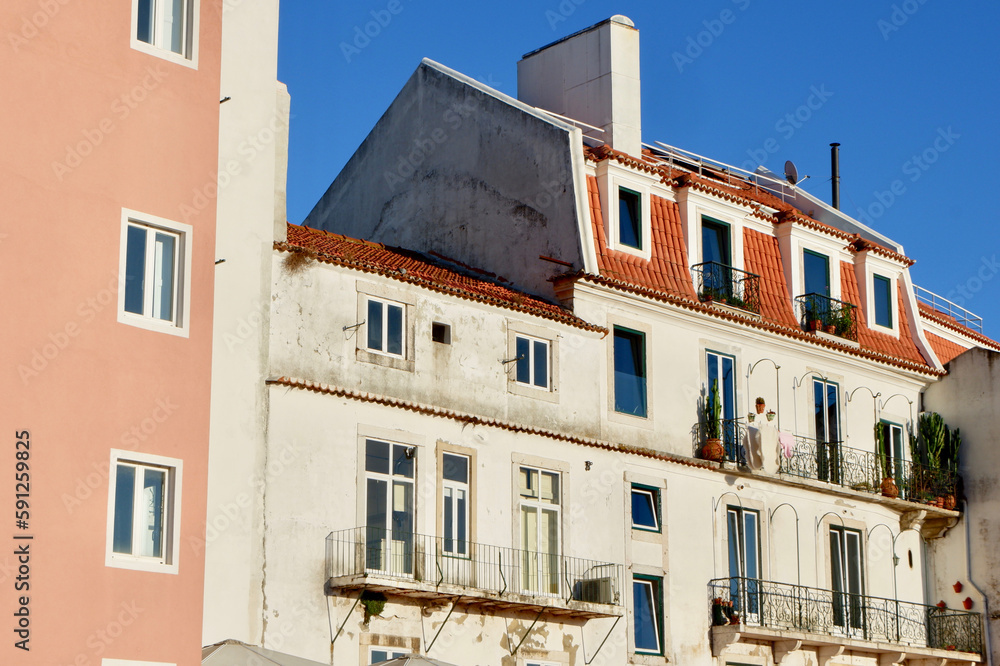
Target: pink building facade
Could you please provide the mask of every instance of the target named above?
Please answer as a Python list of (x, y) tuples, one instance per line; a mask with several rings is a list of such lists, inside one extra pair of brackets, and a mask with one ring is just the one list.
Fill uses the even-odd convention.
[(0, 107), (0, 193), (4, 214), (0, 229), (0, 301), (5, 317), (0, 418), (5, 439), (0, 464), (6, 520), (0, 533), (0, 613), (5, 618), (0, 663), (75, 666), (192, 665), (200, 662), (204, 576), (204, 551), (188, 544), (203, 541), (206, 505), (219, 124), (220, 56), (224, 0), (135, 0), (104, 3), (16, 0), (4, 4), (0, 72), (6, 99)]

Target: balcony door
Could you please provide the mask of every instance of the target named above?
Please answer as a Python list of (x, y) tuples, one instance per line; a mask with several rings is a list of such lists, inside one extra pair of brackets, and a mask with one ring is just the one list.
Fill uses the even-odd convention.
[(716, 298), (727, 298), (733, 296), (731, 264), (732, 260), (730, 242), (730, 230), (728, 225), (706, 218), (702, 218), (702, 261), (707, 265), (703, 266), (704, 291)]
[(832, 605), (834, 624), (848, 635), (858, 636), (863, 634), (864, 624), (864, 589), (861, 532), (840, 527), (830, 527), (830, 534)]
[(528, 593), (548, 595), (559, 595), (560, 579), (559, 565), (561, 549), (560, 536), (560, 473), (527, 467), (519, 467), (521, 538), (522, 553), (520, 558), (522, 590)]
[(803, 257), (804, 289), (804, 294), (815, 294), (827, 297), (831, 297), (829, 257), (805, 249)]
[(758, 624), (760, 616), (760, 577), (759, 514), (755, 511), (748, 510), (738, 507), (729, 507), (727, 513), (730, 595), (733, 605), (734, 611), (742, 615), (743, 621), (749, 624)]
[(416, 449), (412, 447), (375, 440), (366, 440), (366, 568), (390, 575), (401, 576), (413, 576), (414, 476)]
[(817, 476), (819, 480), (840, 484), (842, 479), (841, 438), (839, 419), (839, 385), (819, 378), (813, 381), (814, 409), (814, 421), (817, 463)]
[(719, 398), (721, 402), (721, 417), (723, 421), (720, 427), (721, 436), (728, 460), (744, 462), (740, 449), (736, 419), (735, 360), (732, 356), (707, 351), (707, 373), (708, 381), (706, 399), (710, 399), (712, 387), (718, 382)]

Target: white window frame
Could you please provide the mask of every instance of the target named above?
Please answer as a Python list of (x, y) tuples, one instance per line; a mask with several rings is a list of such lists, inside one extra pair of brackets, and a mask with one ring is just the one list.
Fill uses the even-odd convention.
[[(598, 166), (597, 179), (605, 227), (605, 235), (608, 249), (634, 255), (649, 260), (651, 256), (652, 238), (651, 211), (652, 207), (651, 188), (647, 178), (615, 163), (611, 160), (606, 160)], [(620, 243), (619, 195), (621, 187), (639, 194), (640, 206), (641, 247), (637, 248)]]
[[(895, 275), (888, 274), (888, 271), (876, 270), (867, 271), (867, 291), (870, 296), (867, 300), (867, 322), (870, 329), (896, 336), (899, 332), (899, 319), (901, 315), (897, 308), (898, 296), (897, 279)], [(875, 277), (881, 278), (888, 281), (889, 285), (888, 303), (891, 326), (887, 327), (877, 323), (876, 318), (877, 313), (875, 293)]]
[[(364, 335), (365, 348), (369, 353), (401, 359), (406, 359), (408, 350), (408, 316), (406, 304), (388, 299), (369, 295), (366, 299), (365, 309), (366, 321)], [(375, 348), (368, 346), (368, 327), (367, 316), (372, 302), (381, 305), (383, 328), (380, 344), (382, 348)], [(388, 313), (390, 307), (395, 307), (401, 309), (400, 330), (400, 338), (401, 350), (399, 354), (387, 351), (389, 334)]]
[(632, 529), (649, 532), (661, 533), (662, 529), (662, 524), (660, 504), (660, 489), (655, 487), (633, 482), (630, 488), (630, 501), (633, 495), (638, 494), (649, 496), (653, 509), (654, 526), (638, 524), (635, 521), (634, 511), (631, 517), (631, 525)]
[[(510, 360), (504, 366), (509, 393), (555, 403), (559, 401), (559, 386), (558, 375), (560, 370), (559, 357), (560, 336), (543, 327), (516, 321), (509, 321), (507, 328), (507, 354), (505, 358)], [(531, 379), (534, 379), (533, 356), (534, 352), (534, 341), (546, 343), (548, 381), (545, 387), (517, 381), (517, 338), (527, 339), (531, 343), (530, 347), (532, 356), (530, 365)]]
[[(449, 557), (471, 558), (471, 486), (472, 460), (471, 456), (451, 451), (445, 450), (442, 453), (442, 552)], [(443, 464), (444, 456), (451, 456), (466, 459), (466, 482), (445, 479), (443, 475)], [(463, 520), (465, 528), (465, 553), (458, 552), (455, 543), (460, 541), (457, 536), (459, 523), (458, 516), (457, 503), (454, 499), (456, 492), (465, 492), (465, 515)], [(452, 524), (455, 531), (451, 538), (452, 543), (452, 550), (446, 550), (448, 538), (444, 531), (445, 505), (445, 494), (449, 489), (452, 493)]]
[[(518, 339), (522, 339), (528, 341), (528, 356), (526, 360), (528, 365), (529, 377), (527, 382), (523, 382), (517, 379), (517, 368), (521, 360), (520, 356), (515, 356), (513, 373), (514, 381), (520, 385), (546, 391), (550, 390), (551, 382), (551, 345), (550, 341), (540, 338), (519, 333), (515, 333), (515, 351), (516, 353)], [(544, 345), (545, 353), (546, 379), (544, 385), (536, 383), (535, 371), (536, 343)]]
[[(184, 16), (182, 20), (184, 25), (182, 39), (183, 44), (182, 53), (176, 53), (168, 47), (162, 46), (164, 39), (161, 29), (163, 21), (154, 19), (154, 31), (153, 44), (138, 39), (138, 24), (139, 4), (140, 0), (132, 0), (130, 34), (130, 44), (133, 49), (194, 69), (198, 68), (198, 39), (200, 24), (200, 6), (201, 0), (182, 0)], [(161, 9), (168, 0), (155, 0), (155, 12), (161, 15)]]
[[(564, 493), (564, 473), (558, 470), (542, 467), (524, 462), (515, 464), (515, 474), (518, 481), (516, 486), (519, 530), (522, 537), (526, 529), (524, 522), (524, 508), (534, 509), (536, 515), (535, 526), (535, 539), (537, 550), (531, 551), (523, 541), (520, 546), (523, 553), (534, 552), (536, 560), (535, 565), (540, 573), (544, 557), (554, 557), (561, 562), (565, 547), (562, 531), (562, 509)], [(543, 512), (553, 513), (556, 526), (556, 548), (554, 553), (550, 551), (543, 552), (537, 544), (541, 542), (541, 516)], [(540, 577), (533, 589), (522, 580), (518, 583), (523, 586), (522, 592), (535, 596), (558, 596), (563, 588), (563, 583), (557, 572), (548, 572), (555, 576), (556, 591), (545, 590)], [(542, 474), (554, 476), (558, 485), (555, 503), (548, 503), (542, 500), (540, 491)], [(523, 470), (537, 475), (539, 492), (537, 497), (527, 497), (522, 494), (520, 479)]]
[(103, 658), (100, 666), (176, 666), (176, 663), (140, 661)]
[[(642, 574), (634, 574), (631, 581), (633, 590), (632, 599), (632, 617), (633, 625), (630, 638), (635, 655), (646, 655), (659, 656), (664, 654), (665, 650), (664, 632), (665, 634), (664, 609), (666, 602), (664, 598), (664, 584), (662, 576), (650, 576)], [(635, 616), (636, 602), (634, 591), (634, 586), (638, 584), (651, 586), (653, 609), (654, 613), (653, 622), (658, 646), (656, 650), (642, 649), (636, 645), (636, 631), (638, 627), (638, 620)]]
[[(123, 208), (120, 242), (117, 319), (121, 323), (145, 329), (189, 338), (190, 308), (190, 290), (192, 269), (191, 254), (193, 228), (189, 225)], [(153, 281), (155, 243), (148, 242), (151, 235), (159, 232), (175, 237), (174, 277), (173, 284), (173, 316), (169, 321), (152, 317), (153, 291), (144, 288), (144, 305), (142, 314), (125, 311), (126, 271), (128, 248), (128, 232), (130, 227), (147, 229), (146, 258), (145, 274), (150, 285)]]
[[(180, 530), (182, 491), (182, 460), (121, 450), (112, 449), (109, 469), (107, 531), (106, 544), (106, 566), (152, 572), (177, 574), (180, 548)], [(114, 552), (115, 500), (116, 496), (117, 470), (119, 464), (128, 464), (144, 469), (158, 469), (166, 472), (162, 545), (162, 556), (158, 558)], [(138, 522), (138, 511), (134, 519)], [(133, 540), (139, 536), (134, 533)]]
[[(411, 652), (398, 648), (394, 648), (383, 646), (369, 646), (367, 664), (370, 666), (390, 660), (402, 657), (410, 656)], [(388, 656), (387, 659), (378, 661), (379, 662), (373, 661), (374, 657), (374, 652), (385, 652)]]

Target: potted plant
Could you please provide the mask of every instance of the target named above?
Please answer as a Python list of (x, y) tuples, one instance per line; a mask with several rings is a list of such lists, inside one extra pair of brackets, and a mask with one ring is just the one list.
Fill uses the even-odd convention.
[(729, 613), (726, 607), (728, 603), (731, 609), (731, 602), (726, 602), (719, 597), (717, 597), (712, 600), (712, 622), (713, 626), (720, 626), (728, 624), (729, 620)]
[(877, 448), (878, 471), (881, 473), (882, 478), (880, 487), (883, 496), (893, 499), (899, 497), (899, 492), (894, 480), (892, 472), (892, 460), (888, 454), (886, 442), (886, 430), (881, 423), (876, 423), (874, 427), (874, 431)]
[(748, 412), (748, 422), (752, 423), (756, 420), (755, 419), (756, 414), (753, 412)]
[(765, 410), (766, 405), (765, 404), (765, 399), (762, 397), (757, 397), (755, 401), (755, 408), (757, 414), (763, 414)]
[(776, 414), (773, 410), (769, 410), (766, 415), (766, 417), (769, 422), (774, 420)]
[(719, 393), (718, 380), (714, 380), (708, 396), (704, 397), (702, 412), (705, 443), (701, 451), (701, 457), (707, 460), (719, 462), (725, 458), (725, 450), (721, 443), (721, 413), (722, 407)]

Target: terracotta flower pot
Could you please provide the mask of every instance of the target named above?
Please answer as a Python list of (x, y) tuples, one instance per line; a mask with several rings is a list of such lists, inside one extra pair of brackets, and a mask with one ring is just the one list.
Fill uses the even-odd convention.
[(899, 491), (894, 481), (891, 477), (887, 477), (882, 480), (880, 487), (882, 495), (888, 498), (894, 499), (899, 496)]
[(944, 496), (943, 508), (950, 510), (954, 510), (956, 506), (956, 499), (954, 495), (948, 495)]
[(832, 335), (836, 333), (836, 326), (834, 325), (828, 325), (824, 327), (825, 332)]
[(974, 604), (973, 600), (969, 597), (968, 597), (964, 600), (963, 601), (963, 605), (966, 610), (970, 610), (972, 609)]
[(764, 402), (756, 402), (755, 405), (756, 413), (759, 414), (763, 414), (766, 408), (766, 406)]
[(705, 443), (701, 450), (701, 457), (706, 460), (719, 462), (725, 459), (725, 450), (721, 443), (721, 438), (707, 438)]
[(817, 331), (822, 330), (822, 321), (818, 319), (809, 320), (808, 327), (810, 331)]

